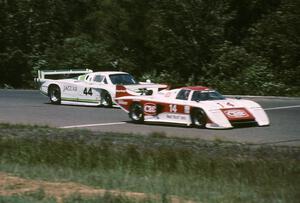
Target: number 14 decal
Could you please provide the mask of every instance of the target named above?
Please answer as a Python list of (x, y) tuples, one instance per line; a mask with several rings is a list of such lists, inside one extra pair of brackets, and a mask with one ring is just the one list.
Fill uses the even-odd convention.
[(171, 104), (169, 105), (170, 111), (171, 112), (176, 113), (177, 111), (177, 105)]

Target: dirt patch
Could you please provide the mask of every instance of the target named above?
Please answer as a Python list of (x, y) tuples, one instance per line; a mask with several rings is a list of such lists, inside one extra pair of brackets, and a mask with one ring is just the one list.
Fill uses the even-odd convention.
[[(13, 176), (7, 173), (0, 172), (0, 196), (5, 196), (20, 195), (35, 192), (40, 190), (44, 191), (46, 196), (55, 198), (57, 202), (62, 203), (65, 198), (69, 197), (74, 194), (79, 195), (83, 197), (104, 196), (105, 194), (109, 194), (113, 196), (120, 196), (138, 201), (141, 201), (147, 199), (160, 200), (160, 196), (157, 195), (126, 191), (116, 190), (96, 189), (88, 186), (76, 183), (70, 182), (53, 182), (37, 180), (24, 179), (19, 177)], [(192, 201), (183, 199), (179, 197), (175, 196), (168, 196), (169, 201), (173, 203), (195, 203)]]

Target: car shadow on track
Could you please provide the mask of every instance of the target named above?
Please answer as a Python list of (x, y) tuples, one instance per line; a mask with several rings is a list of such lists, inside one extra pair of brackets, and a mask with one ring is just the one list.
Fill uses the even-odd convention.
[(80, 104), (53, 104), (50, 102), (45, 102), (42, 104), (45, 104), (51, 106), (60, 106), (69, 107), (67, 106), (76, 107), (83, 107), (92, 108), (96, 108), (111, 109), (120, 109), (120, 107), (115, 105), (111, 106), (113, 107), (96, 106), (78, 105)]
[(153, 126), (170, 127), (175, 127), (185, 129), (191, 129), (208, 130), (229, 130), (240, 129), (249, 128), (260, 127), (255, 123), (247, 123), (235, 124), (233, 128), (219, 129), (203, 128), (199, 128), (191, 126), (188, 126), (184, 124), (172, 123), (168, 123), (152, 122), (146, 123), (148, 122), (140, 123), (136, 123), (132, 121), (121, 121), (130, 124), (141, 126)]

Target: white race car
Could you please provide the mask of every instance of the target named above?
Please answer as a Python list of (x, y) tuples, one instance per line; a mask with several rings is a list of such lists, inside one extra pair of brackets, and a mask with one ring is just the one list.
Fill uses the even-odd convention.
[[(130, 90), (133, 95), (150, 94), (155, 93), (167, 87), (168, 85), (154, 84), (149, 81), (144, 83), (139, 83), (129, 74), (125, 72), (114, 71), (106, 72), (91, 72), (93, 71), (88, 69), (86, 70), (52, 71), (39, 71), (38, 73), (39, 77), (35, 80), (40, 84), (40, 90), (42, 93), (50, 98), (51, 103), (56, 104), (84, 105), (91, 106), (101, 106), (110, 107), (113, 105), (116, 92), (116, 85), (125, 85), (126, 88)], [(44, 79), (48, 75), (77, 75), (81, 73), (81, 75), (68, 79)]]
[(245, 123), (260, 126), (268, 126), (270, 123), (268, 117), (263, 109), (260, 105), (253, 101), (241, 99), (234, 99), (226, 98), (216, 91), (202, 86), (185, 87), (172, 90), (163, 90), (151, 96), (134, 96), (122, 86), (117, 86), (117, 97), (115, 100), (122, 109), (128, 113), (130, 118), (136, 123), (148, 122), (171, 123), (183, 124), (188, 126), (192, 125), (196, 127), (203, 128), (223, 129), (232, 128), (237, 124)]

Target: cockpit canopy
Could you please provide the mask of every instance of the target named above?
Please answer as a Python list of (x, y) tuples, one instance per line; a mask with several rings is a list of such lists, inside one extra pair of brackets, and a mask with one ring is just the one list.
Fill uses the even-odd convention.
[(226, 98), (218, 92), (214, 90), (211, 91), (194, 91), (192, 96), (191, 101), (199, 101), (216, 100), (223, 100)]
[(122, 85), (127, 85), (138, 84), (138, 83), (133, 77), (133, 76), (127, 73), (123, 72), (96, 72), (88, 74), (79, 76), (78, 79), (79, 80), (83, 80), (88, 82), (92, 82), (105, 84)]
[(136, 82), (135, 79), (129, 74), (111, 74), (113, 75), (109, 75), (110, 81), (111, 79), (112, 84), (119, 85), (127, 85), (138, 84), (137, 80)]

